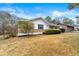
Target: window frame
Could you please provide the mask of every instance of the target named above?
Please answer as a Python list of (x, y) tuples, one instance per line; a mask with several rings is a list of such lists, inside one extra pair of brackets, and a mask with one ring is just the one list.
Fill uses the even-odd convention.
[(43, 30), (44, 29), (44, 25), (42, 24), (38, 24), (38, 30)]

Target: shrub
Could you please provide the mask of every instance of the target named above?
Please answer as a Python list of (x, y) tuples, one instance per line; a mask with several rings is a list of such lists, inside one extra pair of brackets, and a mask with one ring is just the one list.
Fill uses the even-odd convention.
[(61, 30), (57, 29), (50, 29), (46, 30), (42, 33), (45, 34), (60, 34), (61, 32)]
[(33, 32), (34, 26), (34, 24), (32, 22), (28, 21), (19, 21), (18, 20), (17, 25), (19, 29), (23, 29), (22, 33), (23, 32), (28, 33)]
[(64, 33), (65, 31), (65, 29), (64, 28), (60, 28), (61, 32)]

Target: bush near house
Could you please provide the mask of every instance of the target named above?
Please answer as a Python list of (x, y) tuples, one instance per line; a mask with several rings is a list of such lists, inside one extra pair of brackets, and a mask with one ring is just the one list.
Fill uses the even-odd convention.
[(61, 30), (59, 29), (50, 29), (46, 30), (42, 33), (45, 34), (60, 34), (61, 32)]
[(18, 28), (22, 31), (18, 31), (18, 32), (27, 33), (32, 33), (34, 29), (34, 27), (33, 23), (32, 23), (29, 21), (18, 21), (17, 24)]
[(64, 33), (65, 31), (65, 29), (64, 28), (60, 28), (61, 32)]

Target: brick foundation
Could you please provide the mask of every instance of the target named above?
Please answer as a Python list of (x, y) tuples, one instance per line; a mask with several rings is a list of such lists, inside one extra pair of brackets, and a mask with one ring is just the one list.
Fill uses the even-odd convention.
[(45, 30), (42, 30), (34, 29), (34, 32), (43, 32)]

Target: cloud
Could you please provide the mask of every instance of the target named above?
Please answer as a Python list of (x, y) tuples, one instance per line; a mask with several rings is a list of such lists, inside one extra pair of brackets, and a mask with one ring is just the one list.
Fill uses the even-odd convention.
[[(51, 18), (56, 17), (62, 17), (63, 16), (68, 17), (74, 19), (75, 16), (79, 15), (79, 13), (78, 13), (74, 10), (68, 11), (70, 10), (66, 11), (63, 11), (65, 12), (56, 10), (52, 11), (48, 11), (48, 13), (51, 12), (51, 14), (47, 14), (42, 12), (39, 12), (35, 14), (32, 14), (32, 11), (30, 15), (29, 10), (24, 10), (21, 8), (17, 7), (13, 7), (8, 5), (8, 6), (0, 8), (0, 11), (6, 11), (11, 13), (12, 14), (16, 15), (16, 16), (28, 19), (39, 17), (43, 17), (43, 18), (49, 15), (53, 17)], [(36, 7), (38, 6), (35, 7), (33, 8), (39, 11), (42, 11), (42, 8), (40, 7)], [(28, 13), (29, 13), (29, 14), (28, 15)]]
[(38, 13), (34, 16), (37, 17), (43, 17), (43, 18), (47, 16), (41, 13)]
[[(40, 17), (44, 17), (46, 16), (41, 13), (31, 14), (33, 15), (26, 13), (30, 11), (24, 10), (21, 8), (8, 6), (6, 7), (4, 7), (0, 8), (0, 11), (5, 11), (9, 12), (9, 13), (17, 16), (23, 18), (30, 19)], [(35, 9), (39, 9), (40, 11), (40, 8), (38, 7), (34, 7)]]
[(53, 20), (55, 16), (56, 17), (67, 17), (75, 21), (76, 23), (76, 18), (75, 18), (78, 14), (79, 16), (79, 13), (74, 10), (70, 10), (62, 12), (60, 11), (55, 10), (57, 11), (53, 11), (51, 15)]
[(0, 8), (0, 11), (4, 11), (11, 12), (16, 12), (16, 10), (12, 8), (8, 7), (2, 7), (4, 8)]
[(72, 10), (71, 11), (69, 10), (64, 12), (58, 11), (53, 11), (52, 13), (52, 17), (63, 17), (61, 16), (70, 17), (68, 18), (73, 17), (77, 16), (78, 13), (76, 11)]
[(58, 16), (59, 17), (63, 16), (63, 13), (59, 11), (53, 11), (52, 16), (57, 17)]
[(13, 7), (15, 8), (8, 6), (10, 7), (4, 7), (0, 8), (0, 11), (5, 11), (10, 13), (11, 14), (15, 15), (19, 17), (26, 18), (27, 19), (28, 18), (29, 19), (34, 17), (27, 15), (29, 14), (25, 13), (27, 12), (22, 9), (17, 7)]

